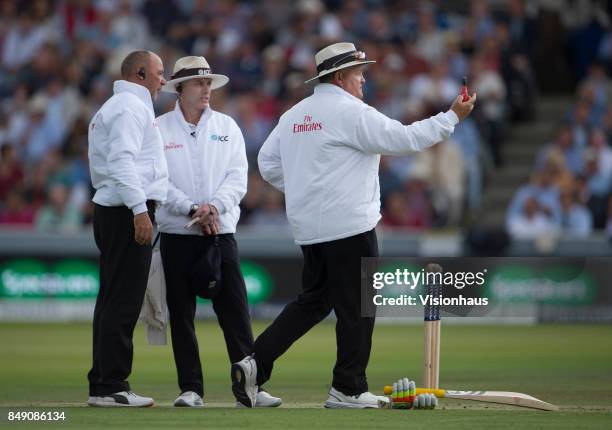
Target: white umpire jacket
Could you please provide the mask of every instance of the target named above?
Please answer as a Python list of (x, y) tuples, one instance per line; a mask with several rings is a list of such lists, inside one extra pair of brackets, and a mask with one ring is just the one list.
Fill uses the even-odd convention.
[(403, 155), (422, 150), (449, 137), (459, 120), (452, 110), (406, 126), (389, 118), (334, 84), (320, 84), (315, 87), (313, 95), (304, 99), (282, 115), (278, 123), (265, 142), (257, 156), (261, 175), (268, 182), (285, 193), (287, 215), (297, 244), (304, 245), (331, 241), (359, 234), (373, 229), (380, 219), (380, 194), (378, 176), (380, 155)]
[(168, 182), (168, 173), (166, 161), (163, 153), (162, 142), (156, 122), (150, 92), (143, 86), (123, 80), (114, 81), (114, 94), (100, 109), (94, 116), (89, 126), (88, 137), (89, 144), (88, 153), (92, 183), (96, 191), (92, 201), (103, 206), (128, 206), (136, 215), (147, 211), (146, 200), (164, 201), (166, 197)]
[(164, 151), (168, 165), (170, 179), (168, 194), (165, 204), (157, 210), (156, 217), (159, 230), (164, 233), (202, 235), (200, 226), (195, 225), (186, 230), (185, 226), (189, 221), (188, 214), (191, 204), (211, 203), (218, 209), (220, 217), (219, 224), (221, 234), (234, 233), (240, 216), (239, 204), (246, 192), (247, 186), (248, 166), (243, 135), (234, 120), (227, 115), (215, 111), (208, 107), (201, 116), (194, 133), (185, 119), (177, 102), (174, 110), (157, 118), (164, 145)]

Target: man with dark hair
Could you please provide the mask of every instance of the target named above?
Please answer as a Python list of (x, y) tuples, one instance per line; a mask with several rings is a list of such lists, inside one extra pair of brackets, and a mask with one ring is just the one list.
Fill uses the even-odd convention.
[(168, 172), (160, 133), (156, 123), (152, 103), (165, 83), (162, 60), (155, 54), (147, 51), (137, 51), (128, 55), (121, 66), (123, 80), (114, 81), (114, 94), (96, 113), (89, 126), (89, 158), (92, 183), (95, 189), (93, 225), (96, 244), (100, 252), (100, 287), (94, 311), (93, 326), (93, 365), (88, 374), (89, 386), (89, 405), (101, 407), (127, 406), (140, 407), (153, 405), (153, 399), (132, 393), (127, 379), (131, 371), (133, 352), (132, 335), (144, 299), (152, 253), (151, 242), (156, 205), (166, 199), (168, 184)]
[(377, 237), (374, 229), (380, 219), (380, 194), (378, 180), (380, 154), (401, 155), (423, 150), (447, 138), (453, 131), (456, 124), (470, 113), (476, 98), (475, 94), (464, 103), (459, 95), (448, 111), (407, 126), (385, 116), (363, 102), (363, 67), (371, 61), (351, 43), (337, 43), (323, 49), (315, 55), (318, 75), (306, 82), (318, 79), (321, 83), (315, 87), (313, 94), (284, 113), (260, 150), (258, 162), (262, 177), (276, 188), (285, 193), (287, 214), (297, 244), (301, 246), (304, 259), (302, 294), (285, 308), (272, 324), (256, 339), (252, 355), (233, 365), (232, 372), (234, 393), (246, 407), (256, 406), (257, 387), (270, 378), (274, 362), (297, 340), (334, 310), (336, 317), (337, 359), (333, 372), (332, 386), (325, 406), (329, 408), (376, 408), (388, 399), (368, 392), (366, 369), (369, 359), (375, 318), (362, 316), (360, 299), (361, 257), (378, 257)]

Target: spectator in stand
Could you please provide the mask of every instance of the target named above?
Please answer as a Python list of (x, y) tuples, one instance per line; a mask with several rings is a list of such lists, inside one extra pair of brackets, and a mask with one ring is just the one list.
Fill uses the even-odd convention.
[(280, 97), (283, 91), (283, 85), (282, 78), (286, 68), (286, 57), (283, 48), (277, 45), (270, 45), (262, 52), (263, 60), (263, 74), (259, 85), (264, 95), (272, 98), (276, 98)]
[(161, 38), (168, 36), (172, 38), (174, 34), (173, 30), (180, 24), (185, 29), (184, 23), (188, 21), (180, 8), (180, 2), (175, 0), (146, 0), (141, 8), (142, 14), (146, 19), (154, 35)]
[(129, 0), (120, 0), (117, 6), (115, 2), (115, 7), (110, 10), (113, 14), (113, 18), (111, 26), (111, 33), (118, 39), (121, 46), (131, 46), (143, 48), (150, 47), (152, 40), (147, 21), (142, 15), (137, 12), (136, 7), (136, 2)]
[[(11, 1), (0, 1), (0, 53), (2, 52), (4, 45), (3, 41), (5, 40), (7, 35), (12, 29), (13, 24), (16, 22), (17, 10), (17, 2)], [(0, 54), (0, 67), (2, 64), (2, 58)]]
[(463, 199), (465, 191), (465, 167), (460, 148), (456, 143), (449, 139), (441, 142), (426, 151), (422, 151), (415, 154), (412, 175), (426, 182), (431, 192), (432, 202), (438, 216), (438, 224), (444, 226), (457, 226), (461, 218)]
[(381, 222), (384, 227), (406, 227), (410, 226), (410, 215), (405, 195), (399, 191), (391, 191), (383, 201), (382, 219)]
[(73, 126), (80, 113), (81, 99), (78, 91), (75, 87), (67, 87), (63, 77), (59, 75), (49, 80), (45, 88), (44, 93), (48, 99), (47, 112), (50, 121), (59, 124), (57, 133), (61, 142)]
[(427, 110), (438, 111), (440, 107), (446, 106), (455, 99), (460, 90), (458, 82), (449, 76), (449, 69), (448, 64), (445, 59), (433, 64), (431, 73), (418, 75), (411, 81), (410, 88), (410, 97), (411, 101), (416, 101), (425, 105)]
[(554, 181), (554, 172), (548, 167), (543, 170), (535, 173), (530, 184), (525, 185), (519, 188), (513, 198), (507, 211), (507, 220), (514, 219), (524, 213), (527, 200), (532, 198), (536, 200), (538, 212), (542, 212), (556, 224), (560, 224), (561, 212), (559, 196), (559, 191)]
[(609, 30), (602, 38), (599, 43), (597, 50), (597, 60), (604, 65), (608, 72), (612, 72), (612, 31)]
[(78, 231), (82, 224), (81, 214), (78, 209), (68, 203), (69, 193), (66, 187), (60, 183), (56, 183), (51, 186), (49, 190), (49, 199), (47, 204), (37, 213), (35, 221), (35, 226), (38, 231), (46, 233), (70, 233)]
[(591, 234), (593, 227), (593, 223), (592, 216), (587, 207), (577, 202), (575, 194), (572, 190), (568, 190), (561, 193), (560, 201), (562, 214), (561, 215), (561, 229), (563, 233), (573, 237), (587, 237)]
[(2, 64), (8, 71), (16, 71), (30, 62), (38, 50), (49, 38), (48, 29), (36, 22), (30, 9), (26, 8), (22, 8), (17, 19), (10, 28), (5, 39), (1, 50), (2, 56)]
[(18, 158), (14, 147), (10, 143), (6, 143), (0, 147), (0, 201), (4, 201), (6, 198), (9, 191), (22, 183), (24, 176), (23, 168)]
[(552, 177), (552, 181), (556, 188), (561, 191), (569, 189), (573, 189), (575, 185), (574, 181), (574, 177), (571, 172), (567, 168), (563, 155), (557, 151), (551, 151), (547, 157), (542, 168), (543, 171), (548, 171)]
[(509, 234), (516, 239), (535, 239), (544, 236), (557, 234), (559, 231), (559, 224), (552, 218), (548, 214), (548, 210), (540, 206), (537, 199), (532, 196), (526, 199), (518, 212), (509, 217), (507, 221), (507, 229)]
[(47, 42), (40, 47), (36, 52), (30, 63), (22, 67), (19, 71), (19, 81), (26, 83), (32, 94), (42, 93), (47, 84), (52, 80), (62, 75), (64, 71), (64, 66), (61, 51), (56, 43)]
[(531, 64), (531, 61), (525, 49), (514, 44), (511, 38), (510, 28), (504, 23), (499, 23), (496, 28), (496, 35), (500, 45), (500, 70), (506, 86), (508, 90), (507, 102), (509, 110), (509, 118), (514, 121), (523, 121), (533, 119), (535, 112), (535, 99), (537, 88), (535, 77)]
[(435, 209), (432, 204), (432, 199), (428, 191), (427, 184), (416, 176), (404, 182), (404, 188), (407, 204), (407, 209), (410, 214), (410, 223), (412, 227), (423, 229), (433, 227), (436, 216)]
[(409, 80), (418, 75), (426, 73), (430, 70), (430, 66), (428, 62), (417, 49), (416, 42), (409, 40), (403, 44), (401, 53), (400, 54), (404, 61), (404, 69), (403, 71), (404, 79)]
[(483, 184), (483, 159), (487, 157), (483, 152), (483, 147), (480, 133), (473, 118), (469, 117), (457, 125), (452, 140), (458, 144), (461, 150), (464, 161), (467, 178), (466, 190), (467, 196), (467, 205), (470, 210), (475, 211), (481, 207), (481, 203)]
[(417, 37), (415, 43), (415, 52), (422, 58), (432, 64), (441, 61), (444, 57), (446, 53), (446, 38), (444, 32), (436, 26), (435, 17), (435, 12), (432, 5), (423, 3), (419, 6), (418, 15), (418, 22)]
[(490, 149), (496, 166), (501, 166), (503, 163), (501, 152), (501, 148), (503, 137), (503, 129), (505, 117), (505, 109), (506, 87), (499, 73), (493, 70), (486, 69), (482, 57), (477, 56), (472, 59), (471, 68), (471, 76), (472, 80), (471, 87), (478, 95), (480, 101), (479, 106), (475, 112), (475, 118), (479, 124), (483, 133), (483, 137)]
[(18, 188), (14, 188), (9, 190), (4, 201), (5, 203), (0, 210), (0, 225), (20, 226), (30, 228), (33, 224), (35, 212), (31, 206), (27, 204), (22, 191)]
[(599, 169), (604, 176), (612, 176), (612, 151), (606, 137), (605, 133), (600, 128), (595, 128), (590, 131), (589, 140), (589, 148), (593, 150), (598, 161), (598, 165)]
[(577, 93), (579, 100), (585, 100), (591, 107), (590, 117), (593, 124), (601, 124), (603, 118), (606, 113), (608, 106), (612, 101), (612, 82), (608, 77), (604, 65), (599, 62), (594, 62), (589, 66), (588, 73), (584, 80), (579, 83)]
[(491, 13), (488, 0), (472, 0), (470, 3), (470, 15), (466, 24), (475, 27), (475, 40), (478, 45), (484, 40), (483, 39), (490, 35), (494, 32), (495, 22)]
[(596, 57), (598, 53), (598, 47), (605, 34), (605, 29), (609, 27), (610, 23), (610, 18), (605, 9), (608, 2), (596, 0), (580, 1), (565, 0), (565, 1), (548, 2), (558, 4), (560, 9), (560, 13), (567, 30), (566, 39), (566, 54), (574, 72), (574, 80), (580, 80), (585, 76), (589, 65)]
[(572, 174), (576, 175), (583, 171), (583, 158), (582, 149), (574, 145), (571, 125), (564, 123), (557, 128), (555, 141), (542, 147), (538, 153), (536, 160), (536, 168), (541, 169), (544, 165), (548, 157), (551, 152), (557, 152), (562, 155), (566, 166)]
[[(0, 105), (6, 117), (5, 141), (10, 142), (14, 145), (19, 146), (19, 143), (23, 140), (28, 128), (29, 121), (27, 108), (30, 95), (30, 89), (25, 83), (21, 83), (16, 86), (13, 96), (2, 101)], [(17, 152), (22, 152), (19, 148)]]
[[(447, 32), (447, 57), (448, 59), (450, 76), (458, 82), (460, 82), (463, 76), (468, 75), (469, 69), (469, 59), (461, 49), (460, 40), (459, 36), (453, 32)], [(427, 72), (426, 68), (423, 72)]]
[[(399, 189), (390, 193), (384, 203), (384, 208), (382, 212), (382, 224), (383, 228), (408, 228), (412, 230), (421, 230), (431, 226), (431, 215), (416, 208), (415, 202), (410, 200), (406, 193), (402, 193)], [(417, 184), (418, 180), (414, 180), (410, 186)]]
[(494, 27), (496, 31), (489, 34), (485, 35), (479, 45), (477, 54), (481, 60), (485, 69), (501, 74), (502, 68), (502, 57), (501, 59), (502, 47), (501, 42), (503, 39), (504, 30), (504, 25), (498, 25)]
[(27, 163), (34, 163), (40, 161), (46, 154), (46, 153), (60, 144), (61, 132), (63, 127), (53, 123), (47, 114), (48, 98), (42, 94), (38, 94), (29, 101), (28, 106), (28, 126), (22, 140), (19, 145), (22, 158)]
[(607, 205), (607, 201), (611, 191), (612, 175), (612, 150), (608, 147), (603, 134), (602, 130), (594, 129), (591, 134), (589, 146), (584, 154), (585, 160), (585, 166), (584, 173), (586, 177), (588, 191), (590, 195), (588, 205), (593, 214), (595, 228), (599, 229), (604, 228)]
[(583, 174), (579, 174), (575, 179), (575, 187), (574, 194), (575, 192), (576, 201), (580, 204), (588, 207), (588, 203), (590, 199), (590, 192), (588, 188), (587, 177)]
[(535, 53), (535, 47), (534, 40), (537, 40), (537, 25), (533, 17), (529, 14), (524, 0), (510, 0), (508, 6), (508, 12), (505, 14), (510, 36), (510, 43), (511, 51), (516, 52), (523, 52), (527, 55), (529, 63), (533, 64)]
[(587, 147), (589, 131), (593, 124), (591, 117), (591, 103), (587, 100), (580, 100), (569, 114), (568, 119), (572, 126), (573, 140), (575, 146), (581, 149)]
[(48, 177), (50, 176), (49, 169), (45, 163), (40, 162), (34, 165), (25, 177), (23, 193), (27, 203), (30, 206), (36, 211), (45, 204), (47, 197), (47, 193)]

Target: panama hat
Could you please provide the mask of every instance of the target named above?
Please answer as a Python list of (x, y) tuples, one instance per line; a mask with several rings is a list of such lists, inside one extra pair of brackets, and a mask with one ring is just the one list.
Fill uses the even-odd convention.
[(162, 87), (162, 91), (170, 93), (176, 93), (176, 85), (187, 80), (199, 78), (206, 78), (212, 80), (211, 89), (213, 90), (221, 87), (230, 81), (226, 75), (215, 74), (211, 73), (211, 69), (206, 59), (201, 56), (186, 56), (177, 60), (174, 66), (173, 73), (170, 80)]
[(371, 60), (366, 60), (366, 54), (362, 51), (357, 51), (355, 45), (351, 43), (342, 42), (330, 45), (317, 52), (315, 56), (316, 67), (318, 75), (305, 81), (304, 84), (342, 69), (363, 64), (374, 63), (377, 61)]

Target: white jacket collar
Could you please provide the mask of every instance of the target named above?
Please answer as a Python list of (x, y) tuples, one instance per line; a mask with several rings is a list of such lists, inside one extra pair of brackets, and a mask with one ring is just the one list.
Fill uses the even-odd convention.
[(359, 102), (363, 103), (362, 100), (352, 95), (337, 85), (325, 83), (321, 83), (314, 87), (314, 94), (335, 94), (347, 97)]
[[(175, 104), (174, 112), (179, 122), (184, 129), (190, 133), (191, 131), (189, 124), (185, 119), (181, 109), (177, 100)], [(200, 118), (195, 128), (199, 129), (205, 124), (208, 119), (212, 114), (212, 110), (210, 106), (205, 109)]]
[(127, 81), (123, 80), (118, 80), (114, 82), (113, 88), (114, 94), (118, 94), (124, 92), (128, 92), (133, 94), (137, 96), (154, 113), (153, 105), (151, 95), (148, 89), (144, 86)]

